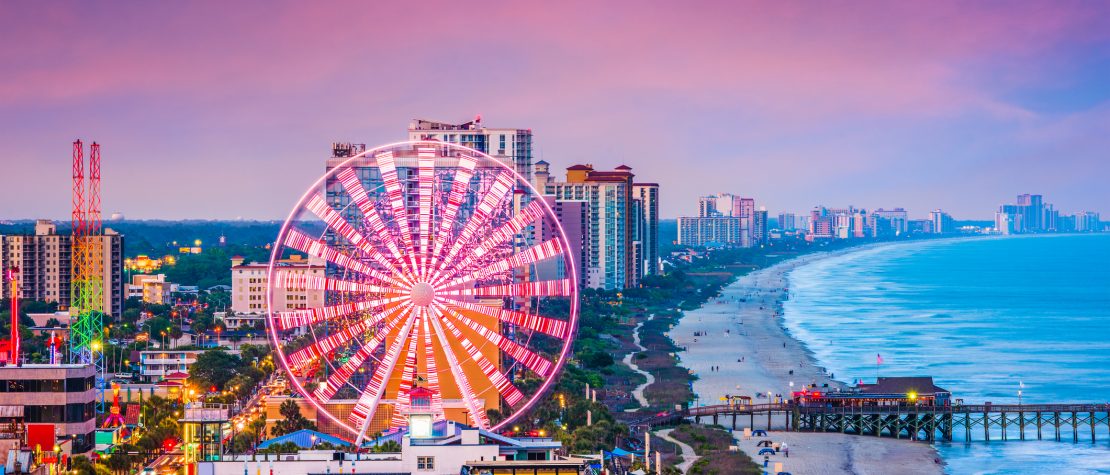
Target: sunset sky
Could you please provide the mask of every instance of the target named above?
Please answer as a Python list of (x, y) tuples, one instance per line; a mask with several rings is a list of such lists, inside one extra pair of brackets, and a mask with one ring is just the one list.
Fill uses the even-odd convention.
[(916, 218), (939, 206), (960, 219), (991, 219), (998, 205), (1023, 192), (1040, 193), (1066, 213), (1088, 209), (1110, 214), (1110, 2), (862, 2), (690, 2), (686, 1), (568, 2), (336, 2), (76, 2), (0, 2), (0, 219), (69, 217), (70, 144), (76, 137), (102, 142), (105, 212), (121, 211), (129, 218), (280, 218), (322, 171), (333, 140), (380, 144), (404, 139), (408, 122), (415, 117), (463, 122), (481, 113), (487, 126), (533, 128), (537, 155), (559, 170), (576, 163), (632, 166), (639, 180), (661, 183), (663, 217), (695, 213), (697, 195), (726, 191), (753, 197), (774, 215), (781, 211), (803, 212), (815, 206), (907, 207)]

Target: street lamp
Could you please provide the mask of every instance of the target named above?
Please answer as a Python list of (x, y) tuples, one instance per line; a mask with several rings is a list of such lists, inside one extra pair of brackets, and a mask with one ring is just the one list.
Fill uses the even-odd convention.
[(1022, 404), (1022, 397), (1023, 393), (1024, 385), (1023, 381), (1019, 381), (1019, 388), (1018, 392), (1019, 404), (1020, 407)]
[(314, 433), (313, 435), (310, 436), (311, 442), (311, 447), (314, 448), (317, 437)]

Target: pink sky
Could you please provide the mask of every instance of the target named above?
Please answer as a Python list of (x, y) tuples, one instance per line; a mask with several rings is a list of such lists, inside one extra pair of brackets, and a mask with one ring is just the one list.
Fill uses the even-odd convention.
[(664, 217), (694, 212), (698, 194), (727, 191), (752, 196), (773, 212), (806, 210), (814, 206), (907, 207), (918, 217), (939, 206), (962, 218), (988, 218), (999, 204), (1022, 192), (1042, 193), (1066, 212), (1088, 209), (1109, 213), (1110, 131), (1110, 2), (647, 2), (423, 2), (386, 7), (374, 2), (63, 2), (0, 4), (0, 65), (0, 133), (5, 145), (0, 155), (0, 219), (69, 216), (69, 144), (76, 136), (103, 143), (105, 209), (136, 218), (278, 218), (322, 170), (330, 141), (377, 143), (399, 141), (412, 117), (465, 121), (480, 112), (488, 125), (534, 129), (538, 156), (560, 168), (584, 161), (604, 168), (627, 162), (641, 180), (662, 183)]

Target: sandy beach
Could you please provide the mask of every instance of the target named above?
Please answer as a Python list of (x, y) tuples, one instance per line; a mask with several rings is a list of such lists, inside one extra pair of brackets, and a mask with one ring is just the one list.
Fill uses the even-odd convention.
[[(785, 395), (806, 385), (846, 387), (822, 369), (802, 343), (790, 336), (780, 323), (782, 303), (788, 296), (788, 273), (797, 267), (844, 253), (873, 247), (862, 247), (828, 253), (804, 255), (743, 276), (722, 290), (721, 296), (695, 311), (689, 311), (668, 334), (677, 345), (686, 349), (681, 354), (681, 364), (699, 377), (692, 386), (701, 405), (721, 404), (725, 394), (751, 396), (755, 403), (768, 402), (767, 395)], [(772, 439), (787, 439), (807, 448), (792, 455), (791, 473), (883, 473), (881, 466), (889, 468), (913, 465), (922, 469), (919, 473), (942, 473), (942, 467), (934, 462), (938, 455), (933, 447), (924, 443), (890, 439), (869, 438), (865, 441), (844, 438), (865, 439), (858, 436), (780, 432), (785, 426), (785, 420), (774, 420)], [(756, 428), (767, 428), (764, 419), (756, 421)], [(803, 467), (820, 467), (820, 471), (808, 471)], [(737, 428), (745, 427), (749, 421), (744, 420)]]

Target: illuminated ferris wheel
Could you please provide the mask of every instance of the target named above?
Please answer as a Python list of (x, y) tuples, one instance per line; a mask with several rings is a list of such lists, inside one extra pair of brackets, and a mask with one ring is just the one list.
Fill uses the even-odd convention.
[[(454, 420), (497, 430), (524, 414), (551, 385), (569, 353), (577, 324), (577, 278), (572, 249), (549, 203), (509, 165), (472, 149), (442, 142), (420, 141), (396, 143), (330, 161), (328, 172), (306, 191), (282, 226), (272, 252), (267, 281), (268, 331), (279, 362), (294, 386), (322, 415), (360, 441), (368, 434), (403, 428), (416, 411), (433, 420)], [(317, 274), (289, 264), (293, 255), (304, 256), (327, 270)]]

